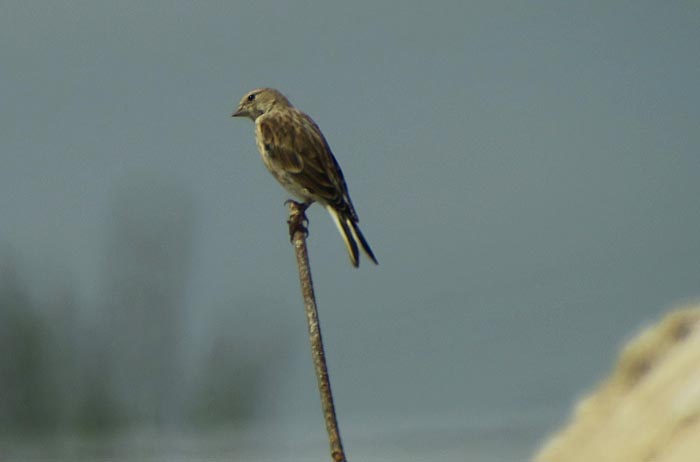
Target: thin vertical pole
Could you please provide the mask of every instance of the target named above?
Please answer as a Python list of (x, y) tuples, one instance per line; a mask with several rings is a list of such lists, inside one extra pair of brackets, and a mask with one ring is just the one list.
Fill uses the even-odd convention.
[(337, 421), (325, 356), (310, 268), (306, 243), (307, 232), (306, 225), (307, 221), (305, 213), (308, 204), (302, 204), (292, 201), (287, 201), (290, 211), (288, 223), (290, 235), (297, 259), (302, 294), (304, 302), (313, 362), (319, 390), (325, 423), (329, 439), (331, 455), (333, 462), (347, 462), (343, 449)]

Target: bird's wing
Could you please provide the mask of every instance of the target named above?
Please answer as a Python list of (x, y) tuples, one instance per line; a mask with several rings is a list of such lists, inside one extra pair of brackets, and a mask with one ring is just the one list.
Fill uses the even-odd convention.
[(260, 117), (257, 122), (261, 146), (268, 153), (270, 160), (293, 177), (303, 187), (326, 203), (331, 205), (340, 212), (357, 222), (357, 217), (349, 197), (343, 174), (318, 126), (309, 116), (295, 109), (281, 111), (272, 111)]

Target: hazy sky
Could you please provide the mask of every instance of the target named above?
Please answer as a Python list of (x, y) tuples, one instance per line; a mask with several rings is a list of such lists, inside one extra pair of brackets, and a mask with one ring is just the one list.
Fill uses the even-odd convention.
[(183, 2), (5, 1), (0, 16), (0, 247), (26, 265), (31, 277), (48, 284), (55, 279), (74, 285), (88, 308), (99, 295), (110, 214), (119, 191), (179, 185), (195, 207), (192, 281), (187, 290), (193, 337), (218, 314), (261, 299), (262, 319), (279, 317), (296, 328), (298, 351), (285, 380), (273, 391), (275, 412), (319, 418), (293, 252), (287, 237), (285, 194), (264, 168), (255, 149), (251, 121), (229, 118), (242, 94), (257, 86), (276, 86), (319, 123), (343, 169), (364, 230), (381, 264), (352, 269), (331, 219), (318, 207), (310, 211), (310, 252), (338, 408), (358, 420), (450, 415), (472, 419), (486, 411), (519, 412), (552, 405), (565, 416), (570, 403), (602, 375), (623, 340), (675, 302), (700, 295), (700, 127), (700, 4), (696, 2), (400, 2)]

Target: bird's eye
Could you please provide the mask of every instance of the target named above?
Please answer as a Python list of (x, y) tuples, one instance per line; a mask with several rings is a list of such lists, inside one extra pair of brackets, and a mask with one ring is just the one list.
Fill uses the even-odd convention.
[(249, 101), (251, 101), (255, 100), (255, 96), (257, 95), (253, 94), (252, 94), (247, 97), (248, 102)]

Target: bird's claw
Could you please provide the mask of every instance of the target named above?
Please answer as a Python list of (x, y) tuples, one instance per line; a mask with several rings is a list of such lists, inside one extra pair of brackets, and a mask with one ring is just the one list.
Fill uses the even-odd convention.
[(305, 211), (310, 204), (297, 202), (291, 199), (287, 199), (284, 204), (288, 206), (290, 210), (289, 218), (287, 222), (289, 226), (290, 240), (293, 241), (294, 237), (297, 232), (302, 232), (304, 236), (308, 236), (308, 231), (307, 227), (308, 223), (308, 219), (305, 215)]
[(301, 213), (305, 212), (306, 209), (310, 206), (310, 202), (298, 202), (292, 199), (289, 199), (285, 200), (284, 205), (291, 207), (293, 207), (300, 210)]

